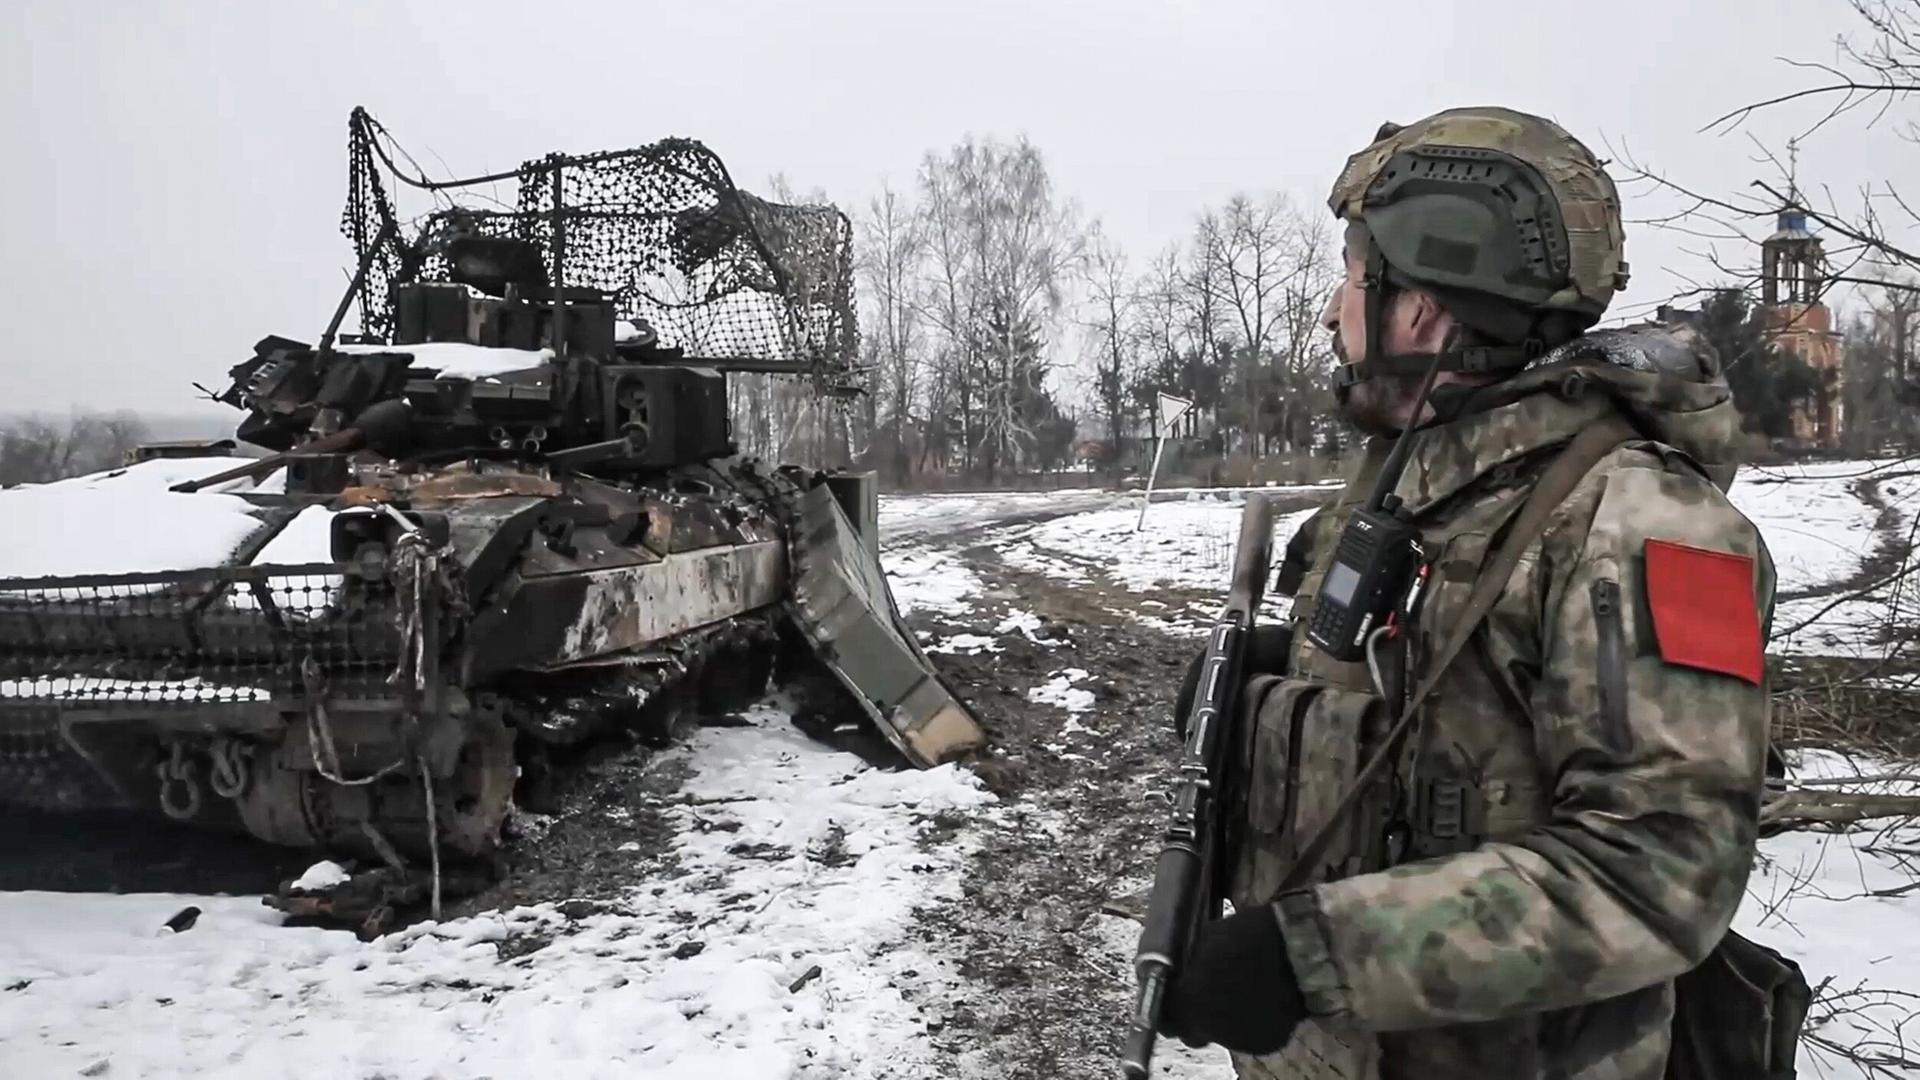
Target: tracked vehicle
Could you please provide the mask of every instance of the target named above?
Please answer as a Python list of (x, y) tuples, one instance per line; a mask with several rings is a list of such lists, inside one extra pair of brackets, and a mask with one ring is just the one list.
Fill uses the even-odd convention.
[[(152, 447), (122, 473), (0, 493), (0, 519), (36, 514), (53, 531), (120, 512), (111, 565), (71, 567), (86, 536), (58, 546), (50, 569), (1, 555), (0, 638), (0, 803), (43, 809), (133, 808), (241, 830), (276, 843), (354, 855), (380, 869), (356, 911), (437, 892), (441, 869), (494, 852), (511, 811), (584, 746), (612, 738), (667, 739), (679, 718), (752, 700), (775, 678), (809, 686), (827, 724), (863, 719), (917, 766), (955, 759), (983, 741), (964, 705), (937, 677), (896, 612), (878, 561), (871, 476), (768, 465), (739, 455), (730, 434), (728, 376), (799, 382), (782, 400), (804, 414), (847, 392), (854, 350), (848, 222), (833, 208), (777, 205), (738, 191), (715, 156), (690, 140), (586, 156), (550, 155), (499, 175), (435, 183), (400, 166), (386, 131), (361, 109), (350, 120), (351, 186), (343, 225), (358, 258), (350, 287), (318, 340), (266, 337), (217, 398), (244, 411), (236, 439), (271, 456), (232, 457), (232, 444)], [(394, 192), (430, 192), (433, 209), (403, 221)], [(323, 911), (337, 901), (298, 890), (288, 910)], [(357, 305), (362, 332), (337, 333)]]

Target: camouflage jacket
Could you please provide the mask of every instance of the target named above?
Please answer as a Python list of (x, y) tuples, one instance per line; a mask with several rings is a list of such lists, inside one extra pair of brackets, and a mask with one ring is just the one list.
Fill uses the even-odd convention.
[[(1618, 409), (1647, 437), (1617, 448), (1586, 476), (1526, 553), (1475, 640), (1449, 665), (1393, 772), (1370, 792), (1308, 887), (1279, 897), (1277, 908), (1291, 959), (1314, 1016), (1284, 1052), (1240, 1065), (1245, 1076), (1606, 1078), (1652, 1080), (1663, 1075), (1676, 976), (1701, 961), (1723, 935), (1743, 892), (1755, 841), (1769, 720), (1764, 674), (1688, 653), (1683, 613), (1648, 601), (1649, 541), (1683, 544), (1681, 569), (1702, 558), (1752, 584), (1729, 605), (1752, 622), (1744, 655), (1756, 666), (1773, 590), (1773, 568), (1757, 530), (1727, 501), (1738, 421), (1712, 353), (1682, 331), (1643, 329), (1589, 335), (1508, 382), (1494, 406), (1422, 431), (1397, 490), (1415, 516), (1433, 572), (1416, 624), (1383, 664), (1388, 682), (1417, 677), (1539, 473), (1579, 427)], [(1272, 899), (1294, 856), (1317, 831), (1388, 725), (1365, 664), (1338, 664), (1296, 632), (1288, 676), (1257, 679), (1249, 689), (1247, 837), (1236, 860), (1235, 906)], [(1315, 556), (1295, 598), (1293, 619), (1307, 618), (1347, 513), (1369, 490), (1386, 448), (1373, 445), (1340, 497), (1313, 520)]]

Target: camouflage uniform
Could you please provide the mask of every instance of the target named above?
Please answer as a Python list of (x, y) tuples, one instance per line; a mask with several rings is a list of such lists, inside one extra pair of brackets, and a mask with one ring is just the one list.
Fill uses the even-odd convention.
[[(1313, 1016), (1280, 1054), (1236, 1060), (1243, 1077), (1660, 1078), (1669, 1044), (1674, 978), (1700, 961), (1722, 937), (1742, 894), (1756, 837), (1768, 725), (1766, 686), (1663, 660), (1646, 601), (1643, 548), (1653, 538), (1753, 557), (1752, 594), (1764, 627), (1773, 595), (1773, 569), (1758, 531), (1726, 499), (1739, 423), (1715, 359), (1686, 330), (1605, 331), (1577, 339), (1503, 385), (1502, 404), (1423, 431), (1397, 489), (1419, 525), (1434, 575), (1417, 622), (1386, 679), (1422, 676), (1421, 660), (1459, 613), (1475, 578), (1554, 450), (1607, 411), (1622, 410), (1645, 438), (1617, 448), (1584, 478), (1526, 554), (1476, 638), (1448, 668), (1395, 769), (1367, 798), (1307, 887), (1278, 898), (1285, 944)], [(1387, 725), (1365, 665), (1334, 662), (1297, 632), (1287, 676), (1256, 678), (1247, 696), (1248, 834), (1236, 861), (1235, 906), (1269, 900)], [(1376, 439), (1342, 494), (1312, 521), (1315, 556), (1295, 598), (1294, 619), (1307, 618), (1348, 511), (1365, 497), (1386, 450)]]

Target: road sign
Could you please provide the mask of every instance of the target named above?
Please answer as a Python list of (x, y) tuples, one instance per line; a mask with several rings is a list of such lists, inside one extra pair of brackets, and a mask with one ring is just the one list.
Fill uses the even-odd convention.
[(1154, 453), (1139, 516), (1136, 522), (1136, 533), (1143, 528), (1147, 507), (1150, 503), (1154, 484), (1166, 439), (1172, 435), (1175, 423), (1191, 409), (1193, 404), (1191, 400), (1163, 393), (1158, 393), (1158, 412), (1159, 420)]
[(1158, 393), (1158, 411), (1160, 419), (1160, 429), (1156, 434), (1162, 438), (1168, 437), (1173, 433), (1175, 424), (1192, 408), (1193, 404), (1191, 400), (1164, 393)]

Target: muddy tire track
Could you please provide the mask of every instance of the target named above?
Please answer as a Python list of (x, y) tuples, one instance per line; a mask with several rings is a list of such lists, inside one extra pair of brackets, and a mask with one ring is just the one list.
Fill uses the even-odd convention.
[[(1135, 926), (1102, 911), (1110, 903), (1136, 900), (1146, 885), (1164, 821), (1177, 743), (1170, 722), (1172, 703), (1196, 643), (1140, 624), (1113, 606), (1123, 598), (1113, 589), (1076, 587), (1006, 567), (988, 548), (966, 551), (968, 565), (989, 586), (974, 619), (976, 629), (992, 626), (1009, 602), (1041, 617), (1035, 636), (1002, 635), (999, 653), (936, 656), (949, 681), (963, 690), (992, 739), (1003, 801), (991, 814), (943, 823), (926, 842), (964, 829), (977, 846), (961, 902), (922, 910), (919, 930), (931, 949), (952, 957), (964, 987), (928, 1029), (936, 1046), (955, 1060), (955, 1076), (1019, 1080), (1106, 1076), (1114, 1073), (1133, 983), (1128, 956)], [(1071, 668), (1088, 672), (1075, 686), (1093, 692), (1093, 708), (1078, 713), (1028, 700), (1029, 691)]]

